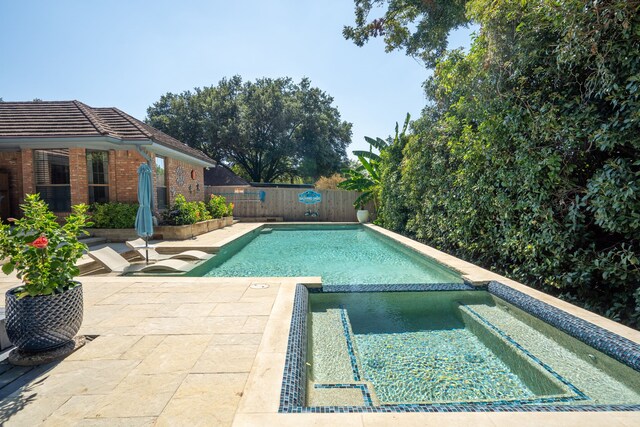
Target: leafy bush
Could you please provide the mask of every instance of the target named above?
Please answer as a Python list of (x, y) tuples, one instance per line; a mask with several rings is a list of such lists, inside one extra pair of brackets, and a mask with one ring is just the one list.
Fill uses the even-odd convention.
[(47, 295), (61, 293), (78, 285), (73, 279), (80, 272), (75, 263), (87, 248), (85, 244), (78, 241), (78, 234), (89, 234), (83, 228), (89, 225), (86, 205), (77, 205), (72, 207), (73, 213), (65, 218), (64, 226), (59, 224), (56, 217), (49, 209), (47, 203), (41, 200), (38, 194), (25, 196), (25, 203), (21, 206), (24, 216), (20, 219), (8, 219), (15, 225), (11, 227), (7, 224), (0, 223), (0, 258), (10, 259), (1, 267), (4, 274), (10, 274), (13, 270), (17, 270), (17, 276), (24, 284), (17, 289), (17, 297)]
[(543, 0), (516, 2), (509, 0), (472, 0), (467, 3), (471, 19), (483, 26), (469, 52), (453, 51), (441, 58), (433, 76), (425, 85), (428, 97), (433, 101), (413, 125), (413, 132), (402, 152), (383, 153), (381, 171), (383, 225), (472, 261), (499, 271), (628, 324), (640, 327), (640, 128), (640, 18), (635, 1), (615, 0), (594, 3), (579, 1), (556, 2), (552, 8)]
[(194, 224), (197, 222), (211, 219), (211, 216), (204, 202), (187, 202), (183, 195), (179, 194), (176, 197), (173, 205), (165, 212), (164, 217), (165, 222), (169, 225), (185, 225)]
[(109, 203), (96, 203), (92, 204), (90, 209), (95, 228), (120, 229), (118, 228), (134, 228), (136, 216), (138, 209), (138, 204), (132, 204), (111, 202)]
[(220, 218), (233, 215), (233, 203), (227, 204), (225, 197), (212, 194), (207, 204), (207, 208), (212, 218)]

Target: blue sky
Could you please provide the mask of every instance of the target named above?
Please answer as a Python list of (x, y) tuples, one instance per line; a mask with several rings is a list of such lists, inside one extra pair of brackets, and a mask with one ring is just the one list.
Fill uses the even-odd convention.
[[(330, 94), (344, 119), (353, 123), (353, 142), (348, 151), (369, 148), (363, 139), (364, 135), (385, 137), (392, 133), (396, 121), (402, 121), (408, 111), (416, 118), (426, 102), (421, 85), (429, 74), (420, 63), (400, 52), (385, 53), (381, 40), (375, 40), (360, 48), (342, 37), (342, 26), (353, 23), (353, 0), (324, 0), (162, 1), (28, 1), (0, 0), (0, 95), (5, 101), (54, 100), (79, 100), (95, 107), (115, 106), (140, 119), (145, 119), (147, 107), (167, 92), (180, 92), (199, 86), (215, 85), (222, 78), (237, 74), (248, 80), (264, 77), (290, 76), (297, 81), (305, 75), (316, 86)], [(451, 37), (451, 46), (469, 46), (470, 30), (461, 30)]]

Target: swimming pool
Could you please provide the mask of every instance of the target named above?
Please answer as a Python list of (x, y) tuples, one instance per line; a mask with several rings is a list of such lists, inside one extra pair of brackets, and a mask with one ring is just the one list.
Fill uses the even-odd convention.
[(291, 327), (280, 408), (280, 412), (410, 412), (495, 411), (583, 411), (640, 410), (640, 346), (499, 283), (493, 282), (484, 288), (470, 287), (464, 291), (437, 291), (419, 292), (403, 291), (402, 284), (388, 292), (310, 292), (299, 284)]
[[(640, 411), (640, 345), (610, 332), (499, 282), (463, 281), (461, 275), (397, 241), (402, 239), (361, 226), (309, 225), (299, 226), (267, 224), (221, 247), (216, 257), (191, 272), (196, 276), (229, 277), (278, 277), (322, 276), (322, 289), (310, 289), (297, 285), (284, 367), (279, 412), (430, 412), (487, 411)], [(468, 267), (459, 267), (468, 275)]]
[(213, 259), (192, 271), (191, 276), (220, 277), (280, 277), (321, 276), (324, 285), (420, 284), (435, 283), (460, 285), (463, 281), (459, 274), (392, 240), (360, 225), (311, 225), (279, 226), (275, 225), (260, 228), (222, 247)]

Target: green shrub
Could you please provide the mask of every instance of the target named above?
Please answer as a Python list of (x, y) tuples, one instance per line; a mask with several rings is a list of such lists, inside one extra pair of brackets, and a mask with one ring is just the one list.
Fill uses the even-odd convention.
[(197, 213), (198, 221), (202, 221), (209, 220), (213, 218), (208, 209), (207, 205), (202, 201), (198, 202), (197, 203)]
[(169, 225), (185, 225), (194, 224), (197, 222), (211, 219), (212, 217), (208, 210), (207, 205), (203, 202), (187, 202), (183, 195), (180, 194), (176, 196), (173, 206), (164, 213), (164, 221)]
[(213, 218), (220, 218), (233, 215), (233, 203), (227, 204), (225, 197), (212, 194), (207, 204), (208, 211)]
[(111, 203), (96, 203), (92, 204), (90, 209), (93, 222), (95, 228), (120, 229), (118, 228), (134, 228), (138, 208), (138, 204), (130, 204), (113, 202)]
[(553, 8), (545, 1), (473, 0), (467, 4), (472, 19), (483, 27), (468, 52), (455, 50), (442, 57), (425, 87), (431, 103), (425, 108), (403, 150), (383, 153), (381, 213), (384, 226), (413, 236), (433, 246), (508, 275), (629, 325), (640, 327), (640, 149), (640, 18), (636, 2), (621, 0), (594, 3), (578, 1), (555, 2)]

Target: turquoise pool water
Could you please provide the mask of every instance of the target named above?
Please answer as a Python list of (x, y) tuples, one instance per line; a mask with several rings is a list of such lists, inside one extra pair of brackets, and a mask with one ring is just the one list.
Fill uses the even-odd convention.
[(327, 406), (366, 405), (359, 390), (344, 388), (345, 384), (365, 386), (372, 395), (373, 405), (396, 404), (492, 402), (498, 401), (545, 405), (640, 404), (640, 373), (538, 320), (484, 291), (443, 291), (437, 292), (333, 293), (309, 294), (307, 365), (307, 406)]
[(362, 226), (293, 226), (275, 227), (258, 230), (223, 247), (215, 257), (192, 273), (199, 276), (230, 277), (321, 276), (324, 284), (365, 284), (462, 283), (460, 276), (410, 249)]

